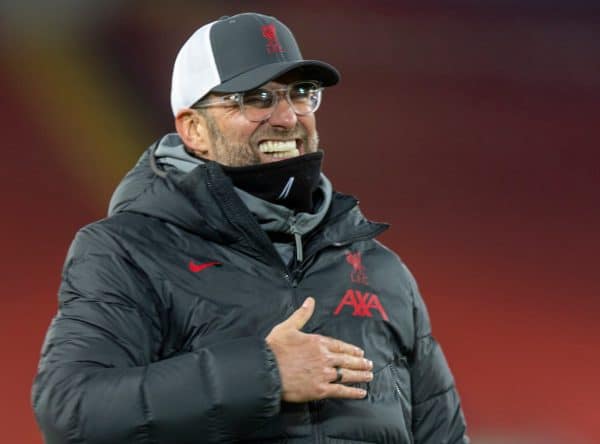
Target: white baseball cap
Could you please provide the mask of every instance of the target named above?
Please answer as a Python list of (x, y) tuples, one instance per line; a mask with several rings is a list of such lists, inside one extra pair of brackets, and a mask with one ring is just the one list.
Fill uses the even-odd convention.
[(210, 92), (230, 93), (251, 90), (292, 70), (301, 72), (306, 79), (319, 81), (323, 86), (332, 86), (339, 81), (340, 75), (334, 67), (324, 62), (313, 60), (304, 60), (294, 37), (289, 28), (275, 18), (257, 13), (244, 13), (229, 17), (224, 17), (201, 27), (183, 44), (176, 58), (173, 71), (171, 93), (171, 107), (175, 116), (183, 109), (191, 106)]

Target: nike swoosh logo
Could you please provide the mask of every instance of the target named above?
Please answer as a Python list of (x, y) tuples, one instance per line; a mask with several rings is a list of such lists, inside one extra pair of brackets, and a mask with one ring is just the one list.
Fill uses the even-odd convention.
[(218, 266), (223, 265), (219, 262), (214, 261), (210, 262), (206, 262), (197, 264), (192, 260), (190, 260), (189, 265), (189, 270), (194, 273), (197, 273), (206, 269), (207, 268), (214, 266)]

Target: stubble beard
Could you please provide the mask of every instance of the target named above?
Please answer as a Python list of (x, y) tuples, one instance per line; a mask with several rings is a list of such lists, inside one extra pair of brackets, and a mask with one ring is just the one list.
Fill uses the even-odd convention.
[[(313, 137), (309, 137), (304, 127), (299, 122), (293, 130), (283, 130), (275, 128), (264, 130), (260, 127), (252, 134), (248, 143), (234, 143), (226, 139), (218, 128), (214, 119), (210, 115), (205, 115), (208, 128), (213, 148), (214, 160), (223, 165), (235, 167), (261, 164), (261, 159), (257, 145), (257, 141), (271, 138), (276, 139), (294, 138), (302, 140), (305, 154), (317, 151), (319, 144), (319, 138), (316, 130)], [(252, 145), (257, 146), (254, 149)]]

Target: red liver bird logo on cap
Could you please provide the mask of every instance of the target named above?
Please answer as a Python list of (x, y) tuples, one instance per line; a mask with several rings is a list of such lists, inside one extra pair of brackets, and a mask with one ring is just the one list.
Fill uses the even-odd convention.
[(273, 24), (268, 24), (261, 27), (263, 37), (267, 40), (266, 49), (268, 54), (280, 53), (284, 51), (280, 44), (277, 37), (275, 25)]

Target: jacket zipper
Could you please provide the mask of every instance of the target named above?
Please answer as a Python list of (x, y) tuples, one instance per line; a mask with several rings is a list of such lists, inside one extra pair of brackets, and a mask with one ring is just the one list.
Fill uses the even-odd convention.
[(294, 238), (295, 244), (296, 260), (297, 264), (302, 262), (304, 257), (302, 241), (302, 235), (298, 228), (296, 224), (297, 220), (295, 216), (290, 219), (290, 231)]
[(295, 255), (292, 261), (293, 262), (289, 265), (290, 275), (291, 273), (290, 280), (292, 287), (297, 288), (298, 282), (296, 278), (298, 274), (297, 272), (299, 268), (304, 260), (304, 253), (302, 241), (302, 235), (298, 228), (296, 224), (297, 221), (294, 215), (290, 220), (290, 225), (289, 232), (293, 235), (294, 239), (294, 247)]

